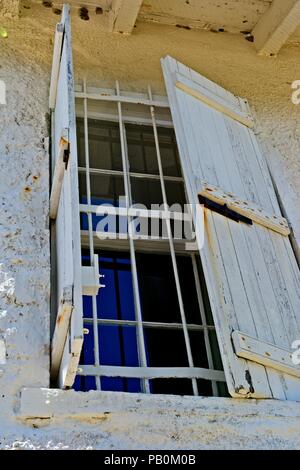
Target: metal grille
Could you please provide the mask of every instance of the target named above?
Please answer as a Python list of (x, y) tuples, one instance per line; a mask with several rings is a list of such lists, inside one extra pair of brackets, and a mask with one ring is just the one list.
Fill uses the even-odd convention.
[[(203, 293), (205, 289), (198, 253), (187, 249), (184, 237), (174, 237), (174, 224), (176, 220), (191, 223), (190, 215), (177, 212), (169, 206), (176, 201), (181, 205), (185, 200), (185, 190), (177, 153), (177, 149), (166, 98), (154, 97), (149, 86), (146, 94), (122, 93), (117, 81), (114, 90), (102, 90), (88, 89), (85, 81), (77, 93), (79, 175), (80, 185), (80, 206), (82, 225), (82, 246), (88, 249), (90, 260), (94, 260), (95, 253), (100, 253), (104, 250), (125, 250), (129, 252), (133, 291), (135, 316), (133, 320), (99, 318), (97, 297), (93, 296), (91, 304), (92, 314), (90, 318), (85, 318), (84, 323), (93, 331), (93, 364), (80, 364), (78, 376), (95, 376), (95, 388), (101, 390), (101, 377), (139, 378), (143, 393), (151, 393), (152, 380), (173, 378), (190, 380), (193, 395), (204, 394), (201, 385), (203, 380), (211, 382), (212, 395), (221, 395), (225, 380), (207, 298)], [(140, 253), (158, 253), (170, 256), (171, 275), (174, 279), (180, 321), (174, 322), (143, 320), (143, 313), (137, 257)], [(138, 367), (114, 366), (101, 363), (99, 325), (113, 325), (124, 328), (135, 328), (137, 337)], [(146, 349), (145, 332), (149, 329), (182, 331), (187, 362), (187, 367), (152, 367), (149, 363), (149, 353)], [(190, 257), (199, 322), (193, 323), (188, 322), (178, 262), (180, 256)], [(126, 230), (121, 236), (114, 238), (97, 237), (94, 217), (100, 217), (99, 203), (105, 200), (111, 204), (111, 215), (117, 215), (119, 221), (126, 219)], [(163, 229), (156, 238), (138, 236), (135, 227), (135, 217), (142, 214), (151, 222), (159, 220)], [(203, 351), (207, 367), (197, 367), (190, 338), (192, 332), (199, 335), (199, 350)], [(100, 122), (105, 135), (100, 136), (100, 143), (95, 150), (90, 140), (92, 124)], [(134, 204), (144, 202), (148, 210), (135, 209)], [(150, 203), (160, 203), (160, 208), (156, 211), (150, 207)], [(176, 344), (165, 344), (156, 347), (176, 348)], [(117, 202), (118, 196), (123, 196), (122, 208)], [(106, 158), (108, 152), (111, 158)], [(121, 232), (117, 226), (116, 232)]]

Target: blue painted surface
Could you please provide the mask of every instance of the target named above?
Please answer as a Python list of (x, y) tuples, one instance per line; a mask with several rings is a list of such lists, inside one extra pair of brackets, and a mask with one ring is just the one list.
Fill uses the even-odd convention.
[[(112, 232), (123, 233), (127, 233), (127, 222), (126, 217), (118, 217), (103, 215), (104, 216), (99, 216), (93, 213), (92, 216), (92, 223), (93, 231), (96, 231), (98, 223), (106, 219), (106, 222), (109, 222), (109, 227), (106, 225), (102, 231), (107, 232), (111, 231)], [(117, 207), (119, 206), (118, 201), (114, 201), (105, 199), (97, 198), (91, 198), (91, 204), (97, 206), (104, 205), (108, 205), (112, 206)], [(81, 213), (81, 230), (88, 230), (88, 217), (86, 213)], [(80, 200), (81, 204), (87, 204), (87, 197), (82, 195)], [(109, 228), (110, 226), (113, 229), (109, 230)]]
[[(116, 254), (115, 256), (105, 255), (100, 254), (99, 259), (100, 272), (105, 275), (105, 282), (106, 288), (100, 289), (97, 299), (97, 314), (98, 318), (113, 319), (134, 320), (135, 316), (131, 273), (129, 256)], [(101, 365), (128, 366), (138, 366), (138, 358), (136, 334), (136, 327), (99, 325), (98, 327), (99, 345), (99, 359)], [(101, 377), (101, 389), (106, 390), (117, 391), (140, 392), (140, 381), (137, 379), (130, 379)], [(89, 334), (85, 335), (82, 355), (80, 363), (85, 365), (94, 364), (94, 343), (93, 326), (89, 323), (85, 323), (84, 327), (89, 329)], [(77, 377), (73, 387), (75, 390), (86, 391), (96, 389), (94, 377)], [(83, 302), (84, 318), (92, 318), (92, 298), (84, 295)], [(84, 254), (82, 258), (83, 265), (89, 265), (89, 256)]]

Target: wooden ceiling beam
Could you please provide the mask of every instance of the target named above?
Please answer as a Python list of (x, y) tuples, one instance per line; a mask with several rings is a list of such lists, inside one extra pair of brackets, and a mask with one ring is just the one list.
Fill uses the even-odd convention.
[(110, 32), (116, 32), (126, 34), (131, 34), (135, 25), (138, 14), (142, 4), (143, 0), (113, 0), (110, 12), (109, 13), (109, 28)]
[(300, 0), (273, 0), (272, 4), (262, 16), (252, 31), (255, 45), (259, 55), (275, 56), (300, 24)]

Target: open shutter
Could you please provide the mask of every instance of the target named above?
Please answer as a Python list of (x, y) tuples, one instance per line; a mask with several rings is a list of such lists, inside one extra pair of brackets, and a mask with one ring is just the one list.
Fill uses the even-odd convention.
[(51, 359), (51, 377), (63, 388), (72, 386), (76, 374), (83, 341), (82, 291), (81, 268), (80, 220), (79, 207), (77, 153), (75, 107), (70, 22), (69, 7), (64, 5), (61, 22), (56, 28), (52, 74), (51, 79), (49, 103), (52, 113), (52, 150), (53, 172), (50, 205), (50, 216), (53, 220), (55, 225), (56, 265), (56, 279), (57, 313), (55, 330), (52, 342)]
[[(266, 163), (260, 150), (253, 131), (253, 121), (247, 102), (235, 96), (172, 58), (168, 57), (162, 60), (163, 70), (190, 204), (195, 208), (199, 201), (204, 204), (205, 242), (200, 252), (229, 391), (233, 397), (273, 398), (300, 400), (300, 367), (293, 364), (291, 356), (293, 340), (300, 339), (300, 278), (298, 266), (290, 243), (288, 223), (282, 216)], [(199, 232), (196, 237), (202, 240)]]

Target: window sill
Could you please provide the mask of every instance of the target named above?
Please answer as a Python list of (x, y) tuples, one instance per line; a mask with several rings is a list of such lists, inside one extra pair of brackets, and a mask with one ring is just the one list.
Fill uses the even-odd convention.
[(163, 395), (147, 395), (118, 392), (103, 392), (99, 391), (81, 392), (42, 388), (24, 388), (21, 392), (20, 409), (18, 413), (18, 419), (27, 422), (36, 419), (53, 419), (57, 420), (74, 419), (85, 421), (95, 418), (101, 419), (112, 413), (117, 414), (123, 412), (144, 415), (167, 413), (181, 415), (189, 414), (198, 415), (200, 419), (204, 416), (212, 416), (218, 420), (228, 416), (239, 418), (244, 417), (273, 418), (285, 417), (300, 418), (300, 403), (288, 401), (244, 399), (209, 397), (198, 397)]

